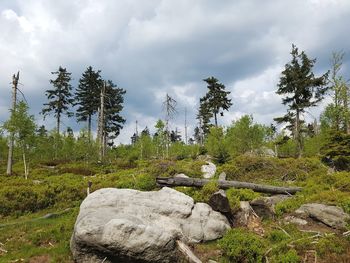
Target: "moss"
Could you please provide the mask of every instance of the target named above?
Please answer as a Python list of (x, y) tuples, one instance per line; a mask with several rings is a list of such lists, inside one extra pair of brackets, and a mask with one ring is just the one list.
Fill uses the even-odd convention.
[(250, 201), (260, 196), (261, 196), (261, 194), (253, 191), (254, 190), (248, 189), (239, 189), (231, 188), (226, 191), (227, 196), (233, 196), (237, 197), (240, 201)]

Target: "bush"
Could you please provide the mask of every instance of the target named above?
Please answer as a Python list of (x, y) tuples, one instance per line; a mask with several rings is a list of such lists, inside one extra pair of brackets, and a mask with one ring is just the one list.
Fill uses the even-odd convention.
[(263, 240), (263, 239), (243, 229), (238, 228), (229, 230), (223, 238), (219, 242), (219, 246), (223, 249), (224, 257), (225, 255), (230, 262), (258, 263), (263, 261), (263, 257), (266, 250), (266, 245)]
[(212, 194), (213, 194), (218, 191), (219, 191), (218, 183), (215, 181), (211, 181), (209, 182), (203, 186), (200, 192), (202, 197), (205, 202), (208, 202)]
[(319, 255), (323, 256), (330, 253), (338, 254), (339, 255), (345, 252), (346, 250), (346, 245), (345, 241), (336, 236), (332, 235), (330, 235), (320, 239), (316, 245), (317, 253), (318, 251)]
[(261, 196), (261, 194), (253, 191), (254, 190), (248, 189), (239, 189), (231, 188), (226, 191), (226, 193), (228, 198), (233, 196), (237, 197), (240, 201), (250, 201), (260, 196)]
[(292, 158), (284, 159), (280, 159), (269, 157), (262, 157), (245, 155), (241, 155), (218, 168), (218, 173), (225, 172), (228, 180), (238, 180), (259, 182), (260, 181), (281, 181), (281, 179), (285, 181), (292, 180), (304, 181), (310, 175), (324, 174), (327, 172), (327, 168), (316, 158), (308, 158), (296, 159)]
[(279, 254), (276, 258), (275, 262), (276, 261), (278, 263), (297, 263), (301, 262), (301, 260), (297, 253), (298, 252), (294, 249), (292, 249), (285, 253)]

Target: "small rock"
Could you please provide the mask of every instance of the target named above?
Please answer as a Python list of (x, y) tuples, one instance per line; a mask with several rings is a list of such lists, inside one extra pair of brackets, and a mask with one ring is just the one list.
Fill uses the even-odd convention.
[(259, 217), (266, 218), (273, 218), (275, 215), (275, 205), (285, 200), (291, 196), (285, 195), (273, 195), (275, 196), (267, 197), (260, 197), (250, 202), (250, 204)]
[(33, 183), (37, 185), (42, 183), (42, 181), (40, 180), (33, 180)]
[(321, 222), (330, 227), (337, 229), (342, 229), (340, 230), (346, 229), (347, 221), (350, 221), (350, 216), (344, 212), (342, 208), (335, 206), (330, 206), (322, 204), (314, 203), (308, 203), (310, 204), (305, 204), (295, 211), (295, 213), (301, 216), (308, 217), (315, 219)]
[(294, 216), (286, 216), (284, 219), (284, 221), (290, 223), (302, 226), (306, 225), (309, 223), (305, 220)]
[(227, 173), (223, 172), (219, 175), (219, 180), (225, 181), (226, 179), (226, 174)]
[(213, 194), (210, 198), (208, 203), (212, 208), (215, 212), (216, 211), (223, 213), (230, 213), (231, 211), (229, 201), (224, 190), (221, 189)]
[(210, 163), (208, 160), (206, 165), (202, 165), (201, 170), (203, 174), (203, 178), (208, 179), (212, 178), (212, 176), (213, 178), (216, 172), (216, 168), (215, 163), (214, 165), (211, 161)]
[(174, 178), (188, 178), (190, 177), (184, 174), (185, 173), (182, 173), (174, 175)]

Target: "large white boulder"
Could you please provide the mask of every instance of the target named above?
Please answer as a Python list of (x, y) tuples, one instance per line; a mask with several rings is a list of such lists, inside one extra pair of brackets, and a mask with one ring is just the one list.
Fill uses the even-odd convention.
[(76, 262), (119, 262), (177, 262), (176, 239), (189, 243), (213, 240), (221, 237), (230, 226), (226, 218), (219, 213), (212, 210), (207, 204), (201, 203), (195, 204), (192, 198), (178, 191), (165, 187), (159, 191), (149, 192), (144, 192), (128, 189), (120, 189), (108, 188), (99, 190), (89, 195), (80, 206), (80, 212), (77, 219), (71, 241), (71, 249)]

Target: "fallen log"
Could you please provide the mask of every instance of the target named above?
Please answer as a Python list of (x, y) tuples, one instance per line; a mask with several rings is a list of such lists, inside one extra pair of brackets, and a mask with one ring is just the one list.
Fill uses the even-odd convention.
[[(257, 192), (275, 194), (294, 194), (303, 189), (300, 187), (281, 187), (269, 185), (265, 185), (246, 182), (235, 181), (217, 180), (220, 189), (239, 188), (245, 188), (250, 189)], [(192, 178), (182, 178), (176, 177), (178, 178), (168, 177), (156, 177), (156, 181), (159, 186), (166, 186), (171, 187), (178, 186), (199, 187), (203, 186), (212, 180), (208, 179)]]
[(176, 241), (178, 248), (179, 252), (184, 256), (187, 261), (187, 262), (194, 263), (202, 263), (202, 262), (193, 252), (186, 244), (179, 240)]

